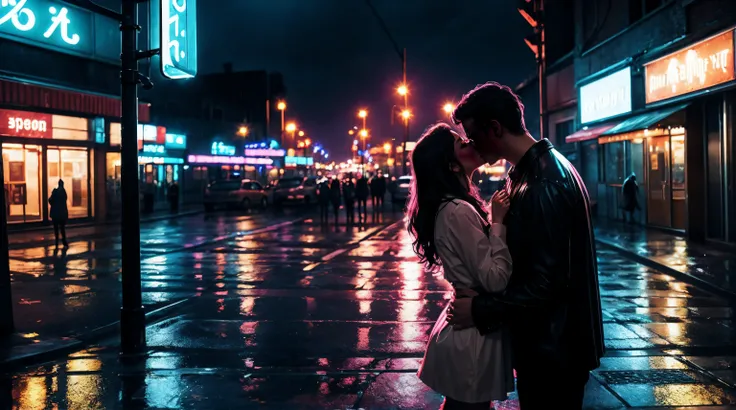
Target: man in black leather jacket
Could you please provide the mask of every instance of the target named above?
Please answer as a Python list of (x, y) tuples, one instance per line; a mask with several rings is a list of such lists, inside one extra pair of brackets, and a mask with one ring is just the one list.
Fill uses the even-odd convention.
[(470, 293), (454, 295), (449, 322), (458, 328), (475, 326), (481, 333), (487, 333), (502, 325), (508, 326), (511, 332), (519, 398), (523, 410), (557, 408), (573, 410), (582, 408), (584, 389), (589, 377), (589, 371), (599, 366), (604, 347), (596, 255), (587, 190), (575, 169), (547, 140), (535, 141), (528, 132), (523, 121), (523, 104), (508, 87), (491, 82), (479, 86), (466, 95), (453, 113), (453, 120), (464, 127), (468, 139), (490, 165), (502, 157), (513, 164), (505, 188), (510, 195), (511, 206), (506, 218), (507, 240), (513, 263), (513, 272), (508, 286), (504, 294)]

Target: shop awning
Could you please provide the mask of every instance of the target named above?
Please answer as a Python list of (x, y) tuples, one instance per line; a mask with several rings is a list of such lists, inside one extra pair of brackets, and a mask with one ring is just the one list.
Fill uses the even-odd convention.
[(686, 108), (690, 103), (686, 103), (669, 108), (642, 114), (625, 120), (616, 126), (603, 133), (604, 136), (621, 134), (648, 129), (656, 125), (676, 113)]
[(566, 143), (580, 142), (595, 139), (601, 135), (615, 126), (617, 124), (610, 124), (606, 125), (602, 125), (593, 127), (586, 127), (570, 135), (565, 138)]

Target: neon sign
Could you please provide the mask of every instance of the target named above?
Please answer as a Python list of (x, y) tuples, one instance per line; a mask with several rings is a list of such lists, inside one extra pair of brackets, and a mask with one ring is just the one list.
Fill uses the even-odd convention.
[(57, 0), (0, 0), (0, 36), (13, 40), (71, 54), (80, 54), (86, 57), (92, 56), (119, 61), (120, 43), (119, 23), (113, 20), (80, 8), (73, 7)]
[(313, 165), (313, 158), (311, 157), (302, 157), (290, 156), (286, 156), (285, 159), (285, 164), (288, 165)]
[(186, 149), (186, 142), (187, 140), (186, 135), (178, 134), (165, 134), (165, 147), (173, 149)]
[(184, 164), (184, 158), (161, 157), (157, 156), (139, 156), (138, 158), (139, 164)]
[(245, 148), (245, 157), (282, 157), (286, 154), (285, 150), (281, 149), (249, 149)]
[(29, 112), (12, 110), (0, 110), (0, 134), (4, 135), (34, 138), (52, 138), (52, 115)]
[(143, 147), (143, 151), (144, 153), (153, 154), (158, 154), (162, 155), (166, 153), (166, 149), (163, 145), (153, 144), (144, 144)]
[(211, 151), (212, 155), (233, 156), (236, 154), (236, 150), (235, 146), (226, 145), (221, 142), (213, 142), (211, 147)]
[(171, 79), (193, 78), (197, 72), (197, 35), (196, 12), (196, 0), (159, 0), (160, 24), (161, 65), (162, 74)]
[(189, 155), (187, 159), (189, 163), (196, 164), (232, 165), (273, 165), (273, 160), (269, 158), (236, 157), (232, 156)]

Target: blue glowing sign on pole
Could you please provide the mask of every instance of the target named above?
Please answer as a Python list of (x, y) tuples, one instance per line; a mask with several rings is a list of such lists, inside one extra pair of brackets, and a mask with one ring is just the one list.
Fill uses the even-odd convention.
[(59, 0), (0, 0), (0, 37), (65, 53), (116, 61), (120, 59), (120, 34), (118, 22), (83, 9), (68, 5)]
[(197, 36), (196, 13), (196, 0), (160, 0), (160, 30), (161, 66), (162, 74), (171, 79), (193, 78), (197, 72)]

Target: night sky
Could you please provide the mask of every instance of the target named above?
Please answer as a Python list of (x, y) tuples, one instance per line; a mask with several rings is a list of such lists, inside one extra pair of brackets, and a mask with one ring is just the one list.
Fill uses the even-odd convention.
[[(324, 143), (337, 160), (347, 159), (352, 141), (346, 131), (360, 122), (355, 113), (361, 108), (369, 109), (368, 127), (372, 132), (372, 143), (381, 144), (392, 137), (403, 138), (403, 130), (398, 120), (392, 128), (390, 124), (392, 106), (401, 102), (394, 89), (401, 82), (401, 60), (365, 0), (217, 0), (218, 7), (202, 7), (207, 3), (199, 1), (199, 66), (202, 73), (221, 71), (223, 63), (232, 61), (235, 70), (265, 70), (282, 72), (288, 91), (287, 121), (293, 120), (315, 140)], [(415, 139), (427, 125), (443, 118), (442, 106), (446, 100), (456, 100), (478, 83), (493, 80), (515, 86), (534, 73), (534, 56), (522, 40), (531, 30), (516, 10), (516, 0), (371, 0), (399, 45), (407, 48), (408, 80), (411, 91), (409, 103), (415, 116), (411, 125), (411, 139)]]

